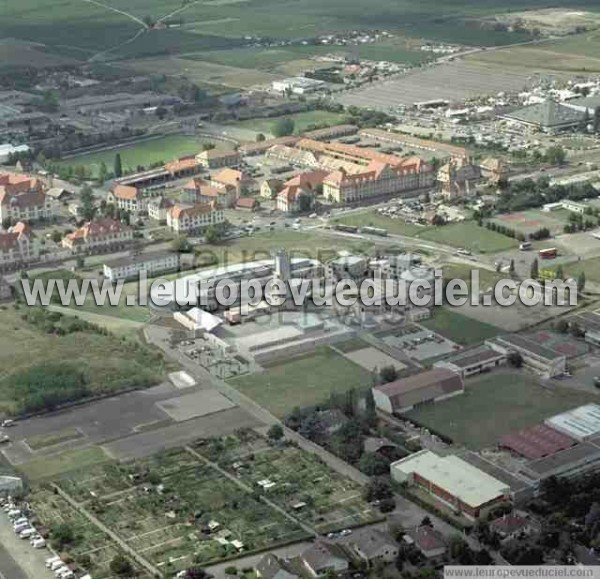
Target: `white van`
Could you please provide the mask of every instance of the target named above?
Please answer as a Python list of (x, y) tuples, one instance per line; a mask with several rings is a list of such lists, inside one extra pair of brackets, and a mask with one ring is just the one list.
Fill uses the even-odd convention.
[(59, 557), (58, 560), (54, 561), (49, 567), (52, 571), (56, 571), (58, 569), (62, 567), (66, 568), (66, 567), (63, 562)]
[(30, 527), (31, 528), (27, 528), (20, 533), (19, 535), (20, 539), (28, 539), (37, 532), (34, 528)]
[(36, 549), (41, 549), (46, 547), (46, 541), (42, 538), (41, 537), (35, 539), (31, 541), (31, 545)]

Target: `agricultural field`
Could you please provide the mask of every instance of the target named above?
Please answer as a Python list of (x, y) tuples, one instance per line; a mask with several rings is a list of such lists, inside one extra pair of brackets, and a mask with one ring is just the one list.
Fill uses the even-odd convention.
[[(93, 394), (115, 392), (135, 385), (144, 386), (155, 384), (161, 381), (164, 374), (170, 367), (160, 353), (142, 343), (136, 336), (123, 337), (87, 330), (69, 331), (64, 335), (44, 331), (53, 324), (67, 328), (77, 320), (71, 316), (61, 317), (57, 314), (47, 314), (52, 317), (38, 325), (22, 320), (20, 311), (13, 308), (0, 309), (0, 324), (3, 330), (0, 340), (0, 364), (4, 370), (0, 376), (0, 409), (5, 412), (19, 412), (24, 404), (37, 404), (33, 390), (30, 394), (31, 399), (24, 398), (23, 381), (33, 381), (42, 368), (59, 370), (72, 368), (73, 361), (77, 360), (86, 393)], [(64, 382), (60, 392), (61, 396), (68, 396), (70, 386)], [(34, 360), (31, 355), (32, 350), (37, 353)], [(73, 388), (80, 388), (79, 381)]]
[[(315, 110), (288, 115), (285, 117), (294, 121), (295, 131), (296, 134), (303, 133), (313, 125), (325, 125), (330, 126), (343, 123), (344, 119), (344, 115), (327, 111)], [(268, 119), (254, 119), (237, 122), (235, 126), (241, 128), (251, 130), (271, 136), (275, 125), (280, 118), (270, 118)]]
[(201, 152), (203, 145), (213, 144), (220, 148), (231, 148), (230, 143), (211, 141), (207, 139), (177, 135), (158, 138), (104, 151), (80, 155), (63, 160), (59, 164), (65, 166), (84, 166), (93, 176), (97, 176), (100, 164), (105, 163), (108, 169), (112, 170), (116, 153), (120, 153), (124, 172), (135, 172), (140, 167), (147, 167), (155, 163), (171, 161), (180, 157)]
[[(246, 0), (210, 0), (183, 4), (178, 0), (133, 0), (114, 0), (109, 4), (64, 0), (58, 14), (51, 0), (26, 0), (19, 3), (10, 3), (0, 22), (0, 37), (36, 42), (52, 53), (77, 58), (83, 61), (91, 58), (96, 61), (139, 58), (156, 55), (173, 55), (231, 48), (241, 45), (245, 36), (294, 39), (351, 30), (382, 29), (412, 37), (474, 45), (498, 45), (519, 42), (530, 38), (528, 34), (499, 31), (482, 26), (481, 18), (502, 12), (503, 5), (490, 1), (483, 8), (478, 0), (467, 0), (459, 6), (450, 6), (440, 18), (438, 3), (430, 0), (416, 4), (409, 1), (375, 0), (366, 15), (363, 3), (354, 2), (306, 0), (302, 3)], [(539, 0), (522, 0), (521, 9), (539, 6)], [(151, 25), (158, 23), (176, 23), (176, 27), (155, 28)]]
[(529, 74), (536, 73), (540, 74), (551, 73), (563, 76), (579, 73), (588, 75), (600, 71), (600, 31), (594, 31), (587, 34), (574, 35), (564, 38), (546, 41), (527, 46), (519, 46), (471, 55), (465, 58), (465, 62), (472, 64), (484, 65), (492, 71), (511, 71), (515, 73), (529, 71)]
[(461, 395), (434, 405), (425, 406), (407, 413), (406, 417), (448, 437), (458, 444), (462, 444), (473, 450), (494, 446), (502, 435), (541, 422), (546, 418), (553, 415), (599, 399), (599, 395), (563, 388), (554, 384), (551, 388), (542, 387), (534, 376), (514, 371), (497, 370), (487, 374), (467, 380), (465, 393)]
[(229, 380), (232, 386), (258, 403), (279, 417), (283, 417), (296, 407), (306, 407), (325, 402), (331, 394), (345, 392), (352, 388), (361, 389), (369, 387), (372, 379), (371, 373), (329, 348), (320, 348), (316, 353), (268, 365), (264, 371)]
[(502, 331), (491, 324), (487, 324), (461, 314), (455, 311), (450, 307), (446, 306), (441, 308), (436, 308), (432, 318), (421, 322), (421, 325), (439, 334), (452, 341), (465, 346), (477, 344), (482, 342), (487, 339), (497, 336)]

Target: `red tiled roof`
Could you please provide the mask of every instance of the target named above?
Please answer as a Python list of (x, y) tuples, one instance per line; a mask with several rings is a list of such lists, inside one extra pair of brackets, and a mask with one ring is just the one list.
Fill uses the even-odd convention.
[(113, 190), (113, 194), (116, 198), (124, 200), (136, 200), (141, 198), (142, 194), (140, 190), (133, 186), (121, 185), (116, 185)]
[(0, 232), (0, 251), (7, 252), (17, 247), (18, 243), (19, 233), (4, 232)]
[(173, 175), (179, 172), (188, 170), (195, 169), (198, 165), (195, 157), (185, 157), (169, 163), (165, 164), (164, 168)]
[(27, 175), (7, 172), (8, 173), (0, 173), (0, 187), (4, 188), (7, 192), (12, 194), (32, 191), (36, 191), (40, 192), (43, 191), (44, 186), (41, 180), (35, 177), (31, 177)]
[(212, 177), (211, 181), (228, 185), (236, 187), (250, 178), (246, 175), (241, 171), (229, 168), (224, 168)]
[(256, 199), (249, 197), (245, 197), (237, 199), (236, 203), (236, 207), (247, 209), (253, 209), (258, 206), (258, 203)]
[(549, 456), (573, 446), (577, 443), (574, 439), (543, 424), (540, 424), (521, 430), (515, 433), (510, 433), (502, 437), (499, 442), (499, 445), (531, 460)]
[(102, 237), (111, 234), (120, 233), (130, 229), (129, 227), (124, 225), (117, 221), (107, 218), (96, 221), (91, 221), (86, 223), (81, 227), (66, 237), (71, 240), (84, 239), (92, 237)]
[(287, 186), (298, 186), (304, 188), (314, 189), (323, 183), (328, 174), (328, 171), (318, 170), (301, 173), (288, 180), (285, 184)]
[(46, 202), (46, 196), (42, 191), (30, 190), (18, 193), (14, 193), (7, 189), (7, 185), (0, 188), (0, 204), (6, 206), (10, 205), (19, 207), (19, 209), (24, 209), (39, 206), (44, 206)]
[(192, 217), (194, 216), (213, 212), (217, 209), (215, 203), (204, 203), (202, 204), (197, 204), (192, 206), (174, 205), (169, 211), (172, 219), (179, 220), (186, 217)]

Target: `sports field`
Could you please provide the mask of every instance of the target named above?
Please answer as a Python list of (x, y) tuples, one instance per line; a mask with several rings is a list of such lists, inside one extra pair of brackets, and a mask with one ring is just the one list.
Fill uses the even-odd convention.
[(76, 167), (85, 166), (93, 175), (97, 175), (101, 162), (105, 163), (109, 171), (113, 169), (114, 160), (117, 153), (121, 155), (123, 170), (127, 172), (134, 172), (140, 167), (146, 167), (159, 162), (168, 162), (183, 156), (200, 153), (203, 145), (212, 144), (219, 148), (228, 149), (233, 146), (229, 143), (202, 138), (175, 135), (145, 141), (96, 153), (89, 153), (62, 160), (59, 165)]
[(321, 348), (313, 354), (269, 365), (264, 371), (234, 379), (229, 381), (231, 385), (279, 417), (283, 417), (296, 407), (305, 407), (325, 402), (331, 393), (343, 393), (352, 388), (362, 389), (370, 386), (372, 378), (371, 373), (329, 348)]
[(547, 417), (590, 402), (600, 400), (600, 395), (571, 390), (554, 385), (550, 388), (545, 388), (539, 385), (535, 378), (524, 373), (501, 370), (497, 370), (488, 374), (467, 380), (465, 393), (437, 404), (425, 406), (407, 413), (407, 417), (416, 421), (452, 439), (455, 443), (462, 444), (473, 450), (494, 446), (502, 435), (541, 422)]
[(421, 322), (422, 325), (452, 341), (465, 346), (480, 343), (499, 334), (501, 330), (492, 325), (481, 322), (463, 315), (455, 311), (450, 307), (446, 306), (441, 308), (436, 308), (432, 318)]
[(529, 210), (520, 212), (497, 215), (492, 221), (526, 235), (542, 228), (548, 228), (554, 236), (563, 232), (564, 225), (568, 223), (569, 211), (561, 209), (550, 212), (544, 212), (540, 210)]

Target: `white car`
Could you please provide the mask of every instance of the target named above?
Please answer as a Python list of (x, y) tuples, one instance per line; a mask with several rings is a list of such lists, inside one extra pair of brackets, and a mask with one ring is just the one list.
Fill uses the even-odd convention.
[(45, 562), (46, 567), (50, 568), (52, 564), (53, 564), (62, 560), (60, 558), (58, 555), (54, 555), (54, 556), (48, 558)]
[(21, 539), (28, 539), (32, 537), (36, 532), (35, 528), (29, 527), (21, 532), (19, 535), (20, 540)]
[(1, 424), (2, 427), (10, 427), (14, 425), (14, 420), (10, 419), (5, 419), (7, 420), (3, 420)]

